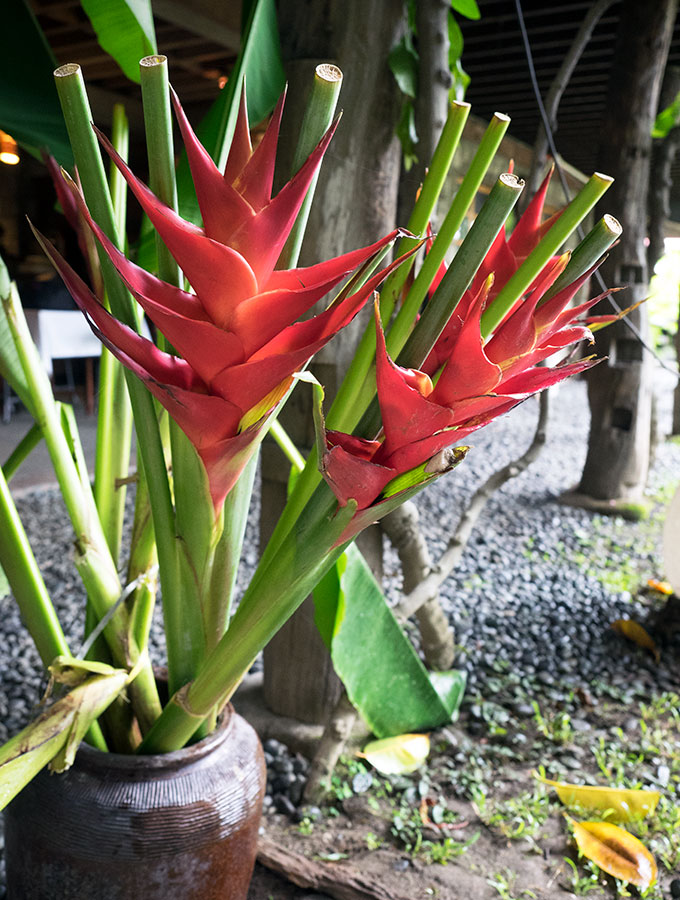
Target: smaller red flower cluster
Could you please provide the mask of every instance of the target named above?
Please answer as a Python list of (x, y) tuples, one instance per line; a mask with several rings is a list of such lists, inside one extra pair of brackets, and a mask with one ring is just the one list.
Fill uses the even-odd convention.
[(600, 297), (573, 308), (568, 306), (579, 289), (592, 274), (592, 269), (550, 298), (545, 296), (568, 263), (569, 253), (551, 260), (487, 341), (482, 337), (481, 318), (500, 288), (493, 272), (495, 265), (504, 281), (512, 275), (524, 257), (535, 246), (546, 226), (539, 223), (546, 184), (507, 242), (502, 230), (473, 284), (462, 299), (421, 371), (404, 369), (389, 359), (376, 305), (377, 359), (377, 388), (383, 426), (381, 434), (372, 441), (337, 432), (327, 431), (322, 473), (343, 506), (352, 497), (363, 510), (379, 501), (387, 485), (397, 477), (422, 465), (446, 447), (452, 446), (529, 396), (595, 364), (592, 359), (550, 367), (538, 365), (560, 350), (584, 340), (592, 341), (592, 334), (581, 318)]

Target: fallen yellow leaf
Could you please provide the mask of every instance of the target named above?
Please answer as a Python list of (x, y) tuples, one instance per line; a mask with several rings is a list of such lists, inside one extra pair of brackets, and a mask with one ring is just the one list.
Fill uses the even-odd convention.
[(654, 884), (657, 878), (657, 866), (652, 855), (637, 838), (618, 826), (607, 822), (585, 822), (579, 823), (567, 817), (573, 828), (574, 836), (580, 853), (590, 859), (602, 870), (616, 878), (634, 885), (644, 890)]
[(619, 619), (612, 623), (611, 627), (617, 633), (636, 643), (640, 647), (650, 650), (655, 658), (656, 662), (660, 662), (660, 653), (653, 639), (642, 625), (630, 619)]
[(404, 774), (414, 771), (423, 763), (429, 754), (430, 746), (429, 736), (420, 734), (404, 734), (393, 737), (374, 741), (366, 745), (363, 752), (356, 755), (366, 759), (375, 768), (383, 774)]
[(580, 785), (558, 782), (535, 775), (541, 782), (554, 788), (559, 798), (565, 806), (574, 807), (601, 813), (611, 822), (627, 822), (653, 814), (661, 796), (659, 792), (653, 791), (606, 787), (591, 785)]
[(673, 593), (673, 589), (671, 585), (668, 581), (660, 581), (656, 579), (649, 579), (647, 583), (648, 587), (653, 590), (666, 595), (669, 595)]

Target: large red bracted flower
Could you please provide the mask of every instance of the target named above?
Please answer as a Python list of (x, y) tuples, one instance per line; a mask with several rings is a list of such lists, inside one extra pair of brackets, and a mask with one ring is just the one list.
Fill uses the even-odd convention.
[(371, 278), (357, 292), (346, 291), (323, 312), (302, 322), (298, 320), (342, 279), (387, 246), (400, 232), (396, 230), (376, 243), (311, 267), (277, 272), (273, 269), (334, 130), (332, 126), (296, 175), (272, 199), (271, 189), (282, 100), (264, 137), (254, 152), (251, 147), (243, 104), (224, 175), (220, 173), (192, 131), (175, 97), (174, 101), (205, 225), (202, 229), (186, 221), (158, 199), (129, 169), (104, 137), (100, 138), (195, 292), (188, 293), (152, 275), (128, 260), (96, 225), (74, 183), (70, 184), (80, 212), (135, 298), (180, 356), (166, 354), (109, 314), (88, 288), (52, 247), (42, 244), (93, 328), (115, 356), (147, 385), (193, 442), (206, 468), (215, 509), (219, 509), (253, 450), (270, 413), (288, 391), (294, 375), (336, 332), (350, 321), (383, 278), (401, 259)]
[[(493, 274), (493, 283), (489, 289), (486, 302), (491, 303), (504, 285), (552, 226), (562, 211), (542, 223), (543, 209), (552, 173), (551, 169), (527, 208), (516, 224), (510, 236), (506, 237), (505, 229), (501, 228), (478, 270), (470, 286), (463, 295), (457, 307), (423, 366), (423, 370), (433, 376), (450, 356), (452, 347), (473, 303), (489, 276)], [(430, 295), (435, 291), (446, 271), (446, 267), (443, 262), (430, 288)], [(539, 280), (544, 276), (542, 272), (526, 294), (531, 293)]]
[[(551, 368), (537, 365), (559, 349), (592, 337), (588, 328), (577, 321), (600, 297), (569, 310), (568, 304), (592, 270), (542, 304), (541, 299), (566, 266), (568, 255), (553, 261), (535, 282), (533, 294), (506, 319), (486, 345), (481, 336), (480, 319), (487, 304), (493, 281), (492, 275), (478, 289), (457, 332), (454, 343), (435, 386), (425, 372), (404, 369), (389, 359), (376, 305), (377, 354), (376, 359), (377, 390), (382, 419), (382, 433), (373, 441), (331, 431), (324, 434), (326, 448), (321, 464), (323, 474), (342, 506), (354, 498), (360, 511), (379, 504), (387, 487), (399, 476), (413, 471), (529, 396), (595, 364), (591, 358)], [(428, 476), (427, 465), (421, 476), (424, 482)]]

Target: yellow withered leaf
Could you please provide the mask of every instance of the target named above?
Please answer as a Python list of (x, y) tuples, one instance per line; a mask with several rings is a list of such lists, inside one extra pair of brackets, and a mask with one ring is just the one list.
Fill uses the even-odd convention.
[(647, 582), (647, 586), (651, 589), (660, 593), (667, 595), (673, 594), (673, 589), (671, 585), (668, 581), (662, 581), (655, 579), (649, 579)]
[(577, 822), (567, 817), (573, 828), (574, 836), (580, 853), (592, 861), (602, 870), (616, 878), (634, 885), (644, 890), (654, 884), (657, 878), (657, 866), (652, 855), (637, 838), (618, 826), (608, 822)]
[(614, 631), (632, 641), (641, 647), (650, 650), (658, 663), (660, 659), (660, 653), (653, 639), (642, 625), (630, 619), (620, 619), (613, 622), (611, 626)]
[(365, 746), (364, 751), (358, 755), (366, 760), (375, 768), (383, 774), (404, 774), (414, 771), (426, 760), (430, 749), (429, 735), (417, 734), (403, 734), (371, 742)]
[(591, 785), (578, 785), (559, 782), (536, 776), (543, 783), (554, 788), (562, 803), (567, 807), (599, 812), (610, 822), (626, 822), (643, 818), (654, 813), (661, 795), (656, 791), (616, 788)]

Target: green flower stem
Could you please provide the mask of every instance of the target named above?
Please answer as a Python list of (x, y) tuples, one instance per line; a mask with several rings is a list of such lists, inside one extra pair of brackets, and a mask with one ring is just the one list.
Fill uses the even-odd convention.
[[(131, 548), (127, 574), (127, 584), (131, 583), (152, 569), (157, 563), (157, 556), (148, 486), (141, 459), (138, 463), (137, 482), (135, 497), (135, 509), (131, 539)], [(135, 589), (129, 600), (129, 605), (133, 622), (133, 633), (137, 644), (141, 647), (147, 646), (156, 596), (156, 578), (149, 577)]]
[[(99, 516), (113, 559), (118, 560), (121, 546), (126, 490), (123, 483), (129, 472), (132, 430), (132, 414), (121, 365), (103, 346), (100, 361), (97, 436), (95, 460), (94, 494)], [(124, 234), (127, 202), (127, 185), (118, 169), (111, 163), (109, 179), (109, 187), (112, 198), (117, 234)], [(112, 143), (124, 161), (128, 158), (129, 135), (128, 121), (122, 104), (115, 104), (113, 111)]]
[[(408, 230), (418, 236), (424, 234), (433, 213), (453, 160), (469, 111), (469, 104), (455, 102), (451, 105), (448, 117), (408, 223)], [(328, 428), (350, 432), (367, 406), (368, 400), (361, 400), (365, 395), (365, 385), (371, 383), (376, 348), (374, 327), (370, 322), (362, 337), (341, 385), (328, 413)], [(473, 161), (474, 177), (465, 180), (457, 194), (461, 196), (462, 217), (466, 211), (507, 127), (507, 121), (503, 130), (495, 126), (491, 131), (498, 141), (491, 152), (491, 140), (483, 141)], [(381, 291), (380, 308), (382, 320), (388, 323), (415, 259), (411, 257), (388, 277)], [(415, 239), (402, 238), (395, 251), (396, 258), (414, 246)], [(479, 180), (471, 199), (463, 206), (464, 200), (477, 176)], [(453, 221), (450, 211), (442, 227)], [(300, 485), (300, 491), (307, 479), (306, 475)], [(451, 235), (460, 227), (460, 220)], [(481, 164), (486, 158), (486, 168)]]
[[(471, 282), (518, 199), (525, 183), (512, 174), (506, 173), (500, 176), (453, 259), (436, 291), (428, 303), (397, 359), (398, 364), (405, 367), (420, 368)], [(381, 429), (381, 416), (377, 398), (375, 396), (368, 409), (355, 429), (355, 433), (361, 436), (373, 438)]]
[(571, 257), (564, 271), (558, 278), (539, 303), (539, 307), (562, 289), (575, 281), (597, 262), (620, 236), (622, 232), (622, 228), (619, 222), (612, 216), (607, 214), (600, 220), (572, 252)]
[[(91, 125), (91, 113), (79, 65), (70, 64), (55, 70), (57, 88), (86, 200), (94, 218), (115, 244), (121, 246), (115, 227), (115, 218), (100, 152)], [(136, 425), (138, 445), (142, 454), (148, 479), (154, 514), (154, 527), (159, 550), (159, 558), (166, 558), (166, 572), (174, 574), (176, 567), (172, 504), (169, 485), (153, 400), (148, 391), (132, 374), (124, 370)], [(126, 324), (135, 327), (136, 315), (131, 298), (106, 254), (101, 250), (100, 257), (104, 281), (113, 313)], [(149, 696), (145, 698), (146, 711), (134, 710), (142, 719), (151, 718), (160, 708), (150, 664), (146, 664), (145, 684), (154, 685)], [(175, 590), (175, 577), (168, 577), (163, 592), (169, 595)], [(109, 631), (123, 611), (120, 611), (106, 630), (107, 640)], [(136, 654), (138, 650), (132, 641), (126, 648)], [(97, 609), (100, 618), (106, 610)], [(136, 664), (135, 658), (126, 661)]]
[[(408, 229), (417, 236), (423, 234), (432, 216), (455, 154), (469, 111), (469, 104), (457, 102), (451, 104), (448, 116), (408, 224)], [(327, 416), (328, 428), (350, 432), (368, 405), (363, 388), (374, 364), (376, 343), (374, 326), (370, 323), (363, 335)], [(275, 547), (290, 529), (321, 480), (316, 454), (312, 452), (297, 480), (267, 547)], [(497, 116), (491, 124), (473, 161), (474, 175), (465, 179), (459, 190), (464, 215), (471, 200), (463, 207), (463, 200), (472, 191), (473, 198), (507, 126), (507, 117)], [(381, 315), (384, 321), (388, 321), (413, 263), (413, 257), (388, 276), (381, 292)], [(414, 239), (402, 238), (394, 252), (398, 256), (414, 245)]]
[(423, 260), (423, 264), (386, 338), (388, 351), (394, 360), (399, 355), (412, 329), (418, 311), (425, 300), (430, 286), (469, 209), (473, 202), (509, 125), (510, 118), (497, 112), (489, 124), (441, 227), (438, 231), (430, 251)]
[[(332, 123), (342, 83), (342, 72), (337, 66), (326, 63), (316, 67), (314, 79), (309, 99), (305, 110), (293, 163), (293, 174), (297, 172)], [(277, 263), (277, 268), (282, 269), (294, 268), (297, 264), (318, 179), (318, 169), (308, 190), (295, 222)]]
[(2, 467), (2, 472), (5, 479), (9, 482), (20, 466), (42, 439), (42, 432), (35, 423), (29, 430), (12, 452)]
[[(42, 431), (52, 462), (64, 502), (75, 532), (75, 563), (88, 595), (88, 600), (98, 619), (102, 619), (119, 600), (121, 585), (96, 510), (81, 449), (76, 440), (77, 432), (70, 432), (68, 414), (64, 420), (62, 408), (54, 401), (50, 384), (30, 335), (14, 286), (8, 297), (3, 300), (5, 314), (32, 399), (35, 419)], [(140, 658), (139, 649), (131, 638), (127, 610), (123, 606), (114, 613), (103, 632), (114, 659), (122, 667), (135, 666)], [(130, 688), (136, 714), (140, 721), (149, 724), (160, 714), (160, 706), (150, 663), (139, 667), (138, 676)]]
[[(159, 55), (142, 58), (140, 62), (140, 76), (143, 102), (145, 131), (148, 157), (151, 189), (165, 204), (177, 212), (177, 193), (175, 173), (171, 107), (169, 89), (167, 57)], [(158, 272), (161, 278), (178, 287), (182, 286), (180, 268), (160, 238), (156, 233), (156, 245), (158, 260)]]
[(305, 460), (283, 427), (277, 419), (273, 421), (269, 432), (276, 442), (292, 466), (299, 472), (304, 468)]
[(254, 578), (246, 591), (232, 620), (227, 634), (206, 660), (194, 681), (172, 699), (140, 747), (140, 752), (147, 753), (167, 752), (183, 746), (217, 705), (228, 700), (259, 651), (295, 610), (325, 572), (344, 550), (346, 545), (335, 546), (356, 510), (352, 501), (333, 516), (334, 502), (323, 517), (314, 516), (298, 522), (288, 535), (262, 577)]
[[(175, 422), (170, 420), (170, 435), (175, 503), (175, 525), (178, 542), (179, 590), (172, 594), (167, 602), (163, 590), (163, 606), (167, 644), (169, 688), (173, 692), (192, 679), (206, 652), (206, 594), (211, 577), (215, 548), (222, 532), (222, 517), (216, 522), (204, 468), (191, 443)], [(168, 206), (177, 211), (177, 196), (167, 60), (165, 56), (150, 56), (141, 61), (140, 70), (151, 189)], [(180, 288), (182, 282), (180, 268), (157, 234), (158, 276)]]
[[(57, 616), (9, 490), (4, 474), (0, 471), (0, 550), (0, 565), (6, 576), (14, 597), (19, 607), (22, 618), (32, 637), (45, 668), (59, 655), (71, 655)], [(93, 722), (86, 736), (87, 742), (103, 751), (108, 749), (99, 725)]]
[(48, 666), (57, 655), (71, 655), (62, 629), (37, 564), (4, 476), (0, 473), (0, 532), (2, 536), (0, 543), (0, 564), (5, 573), (26, 625), (35, 643), (44, 666)]
[(517, 270), (506, 283), (482, 316), (481, 326), (483, 337), (488, 337), (501, 322), (516, 302), (525, 292), (544, 267), (582, 221), (614, 181), (611, 177), (596, 172), (563, 212), (556, 222)]

